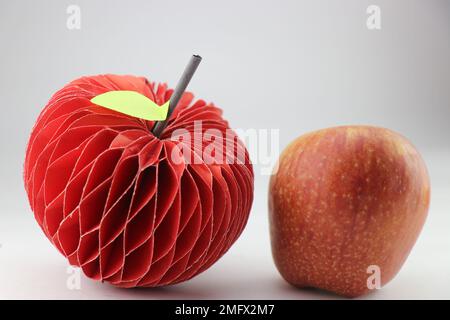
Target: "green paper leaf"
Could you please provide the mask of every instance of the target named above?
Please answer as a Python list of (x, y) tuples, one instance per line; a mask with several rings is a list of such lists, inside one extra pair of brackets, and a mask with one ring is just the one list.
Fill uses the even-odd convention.
[(161, 107), (147, 97), (135, 91), (117, 90), (119, 91), (111, 91), (98, 95), (90, 100), (94, 104), (125, 114), (146, 120), (157, 121), (162, 121), (166, 119), (169, 105), (169, 100), (163, 105)]

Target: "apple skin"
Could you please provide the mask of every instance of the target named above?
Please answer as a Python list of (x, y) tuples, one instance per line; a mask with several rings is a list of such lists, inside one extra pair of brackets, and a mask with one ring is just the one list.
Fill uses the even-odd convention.
[[(39, 116), (29, 138), (24, 165), (24, 182), (30, 205), (36, 220), (48, 239), (68, 260), (70, 264), (80, 267), (87, 277), (121, 287), (155, 287), (186, 281), (207, 269), (219, 259), (235, 242), (245, 227), (253, 199), (253, 171), (247, 151), (239, 139), (234, 140), (234, 147), (240, 146), (245, 152), (245, 161), (204, 162), (200, 153), (213, 144), (200, 138), (199, 146), (191, 151), (200, 161), (184, 162), (171, 156), (176, 144), (184, 142), (171, 139), (175, 129), (185, 129), (191, 134), (195, 130), (194, 121), (202, 121), (202, 131), (213, 129), (223, 135), (229, 129), (228, 122), (222, 118), (222, 110), (202, 100), (194, 101), (191, 93), (185, 93), (160, 137), (155, 137), (151, 130), (155, 122), (140, 119), (93, 104), (90, 100), (97, 95), (114, 90), (134, 90), (162, 106), (174, 92), (164, 84), (157, 85), (142, 77), (115, 75), (97, 75), (74, 80), (54, 94)], [(227, 141), (214, 138), (214, 149)]]
[(277, 269), (285, 280), (296, 287), (311, 287), (323, 289), (346, 297), (357, 297), (370, 291), (367, 284), (369, 274), (367, 268), (372, 265), (380, 266), (381, 285), (388, 283), (397, 273), (405, 261), (418, 237), (426, 219), (430, 198), (430, 184), (426, 167), (420, 155), (410, 142), (400, 135), (388, 129), (368, 126), (343, 126), (320, 130), (301, 136), (287, 146), (280, 156), (278, 169), (271, 177), (269, 189), (269, 217), (272, 252)]

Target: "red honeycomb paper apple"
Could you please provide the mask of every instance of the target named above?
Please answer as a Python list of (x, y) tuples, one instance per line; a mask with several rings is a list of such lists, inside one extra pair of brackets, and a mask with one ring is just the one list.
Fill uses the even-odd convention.
[[(29, 138), (24, 167), (24, 181), (30, 204), (37, 221), (47, 237), (69, 261), (72, 265), (79, 266), (88, 277), (124, 287), (167, 285), (187, 280), (208, 268), (224, 254), (236, 240), (246, 225), (253, 198), (253, 172), (246, 148), (233, 132), (232, 146), (245, 149), (245, 161), (232, 163), (228, 161), (207, 163), (198, 161), (192, 163), (175, 161), (170, 156), (178, 142), (171, 140), (171, 134), (177, 129), (184, 128), (190, 132), (194, 131), (194, 121), (202, 121), (202, 130), (215, 129), (224, 134), (230, 131), (220, 109), (201, 100), (194, 101), (191, 93), (184, 94), (161, 135), (157, 138), (150, 132), (155, 122), (140, 119), (93, 104), (89, 99), (106, 92), (116, 90), (130, 90), (138, 92), (160, 105), (169, 100), (173, 91), (162, 84), (156, 85), (141, 77), (109, 75), (80, 78), (70, 83), (54, 95), (40, 114)], [(200, 142), (201, 150), (192, 147), (192, 152), (198, 159), (207, 146), (229, 143), (229, 139)]]

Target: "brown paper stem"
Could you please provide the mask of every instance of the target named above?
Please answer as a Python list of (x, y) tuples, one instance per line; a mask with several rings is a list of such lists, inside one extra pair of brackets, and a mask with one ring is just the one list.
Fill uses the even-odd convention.
[(190, 60), (183, 73), (170, 99), (169, 108), (166, 120), (157, 122), (155, 124), (152, 131), (155, 136), (159, 137), (167, 125), (173, 112), (181, 98), (189, 83), (198, 66), (202, 59), (199, 55), (193, 55)]

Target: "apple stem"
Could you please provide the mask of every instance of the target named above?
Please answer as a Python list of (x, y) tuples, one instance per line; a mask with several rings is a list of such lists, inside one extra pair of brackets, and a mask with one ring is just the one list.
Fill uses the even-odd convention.
[(193, 55), (190, 60), (185, 69), (172, 94), (170, 99), (168, 112), (165, 120), (163, 121), (156, 122), (154, 126), (152, 131), (155, 136), (159, 137), (160, 135), (166, 127), (168, 123), (173, 112), (181, 98), (189, 83), (191, 79), (202, 59), (200, 55)]

